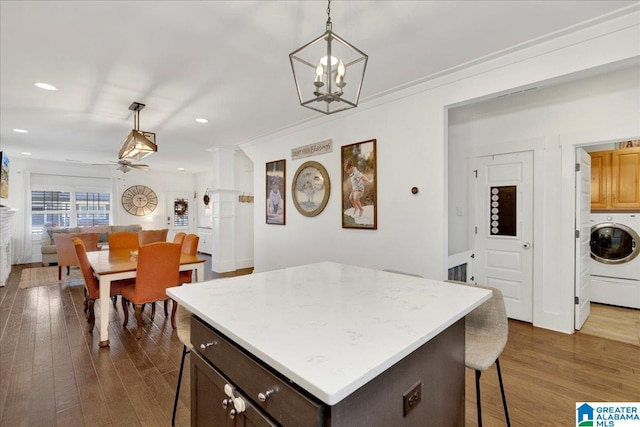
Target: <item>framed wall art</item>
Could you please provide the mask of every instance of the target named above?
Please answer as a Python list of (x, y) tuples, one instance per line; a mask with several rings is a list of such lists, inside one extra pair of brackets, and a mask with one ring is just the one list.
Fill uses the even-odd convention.
[(9, 171), (10, 163), (9, 159), (4, 152), (0, 151), (0, 157), (1, 161), (0, 170), (1, 174), (0, 181), (0, 198), (8, 198), (9, 180)]
[(365, 141), (341, 147), (342, 173), (342, 228), (377, 229), (377, 201), (376, 170), (376, 139)]
[(286, 168), (286, 164), (285, 159), (266, 163), (266, 175), (265, 179), (266, 185), (266, 224), (285, 225), (286, 217), (285, 188)]
[(321, 213), (327, 205), (329, 199), (331, 188), (329, 176), (326, 170), (320, 163), (313, 161), (309, 161), (302, 164), (296, 172), (292, 184), (292, 196), (295, 207), (302, 215), (309, 217), (314, 217)]

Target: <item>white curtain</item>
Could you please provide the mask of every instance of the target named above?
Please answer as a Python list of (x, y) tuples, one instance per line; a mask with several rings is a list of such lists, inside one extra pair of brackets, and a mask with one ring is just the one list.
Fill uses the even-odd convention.
[[(12, 240), (13, 264), (22, 264), (32, 262), (32, 243), (30, 210), (31, 192), (31, 174), (28, 170), (21, 173), (23, 181), (22, 186), (24, 193), (21, 209), (23, 213), (22, 217), (22, 221), (17, 221), (14, 230), (16, 235)], [(16, 216), (18, 219), (20, 216)]]

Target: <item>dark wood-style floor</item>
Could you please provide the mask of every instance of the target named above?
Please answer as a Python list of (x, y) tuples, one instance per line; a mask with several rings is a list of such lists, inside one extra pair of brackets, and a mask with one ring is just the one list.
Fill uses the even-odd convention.
[[(0, 289), (0, 426), (169, 426), (182, 346), (159, 306), (154, 321), (147, 323), (142, 339), (136, 340), (132, 333), (137, 326), (133, 315), (127, 328), (123, 330), (121, 306), (111, 310), (109, 330), (111, 345), (105, 349), (98, 348), (98, 323), (94, 335), (86, 332), (87, 325), (82, 308), (83, 294), (81, 286), (66, 287), (52, 286), (18, 289), (22, 266), (14, 266), (6, 287)], [(575, 403), (585, 401), (638, 401), (640, 394), (640, 347), (582, 334), (567, 335), (537, 328), (522, 322), (510, 321), (509, 342), (501, 358), (501, 362), (512, 425), (575, 426)], [(505, 426), (495, 367), (482, 374), (484, 426)], [(176, 425), (187, 426), (190, 420), (189, 370), (186, 366)], [(467, 369), (466, 420), (468, 426), (476, 426), (474, 374)]]

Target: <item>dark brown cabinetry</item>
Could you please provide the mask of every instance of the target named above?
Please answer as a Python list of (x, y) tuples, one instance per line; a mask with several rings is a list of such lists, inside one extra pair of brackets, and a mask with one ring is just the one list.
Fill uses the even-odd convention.
[(230, 381), (223, 377), (217, 370), (207, 363), (197, 351), (192, 351), (191, 355), (192, 409), (191, 414), (192, 418), (191, 425), (196, 426), (217, 426), (234, 427), (238, 426), (251, 427), (268, 427), (276, 425), (252, 406), (247, 398), (234, 389), (234, 396), (242, 400), (244, 404), (243, 411), (239, 413), (232, 400), (225, 392), (225, 385), (230, 385)]
[[(334, 405), (326, 405), (194, 316), (191, 325), (191, 341), (195, 347), (191, 357), (192, 426), (316, 426), (321, 427), (366, 426), (464, 426), (464, 319), (460, 320), (339, 402)], [(229, 401), (229, 394), (242, 400), (239, 405)]]
[(634, 147), (615, 150), (603, 151), (589, 153), (591, 157), (591, 211), (624, 211), (640, 209), (640, 147)]

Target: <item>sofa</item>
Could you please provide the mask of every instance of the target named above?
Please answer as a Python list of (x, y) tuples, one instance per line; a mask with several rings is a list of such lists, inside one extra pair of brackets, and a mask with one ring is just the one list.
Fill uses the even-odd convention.
[(55, 243), (53, 239), (53, 234), (60, 233), (99, 233), (99, 237), (98, 246), (100, 247), (108, 245), (108, 233), (124, 231), (133, 231), (138, 232), (142, 229), (141, 225), (134, 225), (116, 226), (118, 225), (106, 226), (69, 227), (59, 227), (51, 228), (45, 227), (42, 233), (41, 247), (42, 261), (43, 265), (47, 266), (58, 263), (58, 258)]

